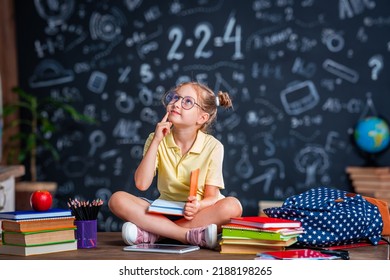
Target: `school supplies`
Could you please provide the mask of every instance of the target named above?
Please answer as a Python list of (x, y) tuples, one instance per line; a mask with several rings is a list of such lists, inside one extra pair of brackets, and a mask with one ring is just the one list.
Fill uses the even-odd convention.
[(101, 207), (103, 204), (103, 200), (99, 198), (90, 202), (88, 201), (80, 201), (76, 199), (72, 200), (73, 199), (69, 199), (68, 206), (72, 213), (76, 218), (76, 220), (96, 220)]
[(265, 251), (279, 251), (284, 250), (288, 247), (296, 243), (299, 235), (304, 233), (304, 229), (300, 227), (301, 223), (296, 221), (277, 218), (271, 218), (263, 216), (246, 216), (242, 217), (231, 218), (229, 223), (221, 226), (222, 230), (222, 236), (220, 244), (221, 248), (220, 253), (256, 254)]
[(58, 209), (50, 209), (46, 211), (17, 211), (5, 213), (1, 213), (2, 225), (2, 241), (3, 245), (0, 245), (0, 254), (18, 255), (25, 256), (73, 250), (77, 249), (75, 234), (75, 227), (74, 223), (75, 219), (70, 210)]
[(77, 228), (76, 230), (77, 248), (80, 249), (93, 248), (97, 246), (97, 219), (100, 209), (103, 204), (103, 200), (99, 198), (92, 201), (93, 202), (85, 201), (80, 201), (76, 199), (69, 199), (68, 206), (76, 218), (75, 224)]

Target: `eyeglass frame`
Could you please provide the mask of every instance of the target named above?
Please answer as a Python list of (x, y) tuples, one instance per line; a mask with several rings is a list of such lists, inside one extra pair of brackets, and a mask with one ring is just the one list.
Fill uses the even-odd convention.
[[(201, 105), (197, 103), (193, 97), (189, 96), (181, 96), (174, 90), (169, 90), (163, 95), (162, 102), (165, 107), (168, 107), (168, 105), (174, 104), (181, 99), (182, 99), (180, 103), (182, 108), (185, 110), (190, 110), (196, 105), (201, 109), (204, 111), (206, 110), (201, 106)], [(177, 100), (173, 102), (173, 97), (172, 100), (168, 103), (166, 105), (166, 98), (170, 92), (171, 93), (175, 94), (172, 96), (177, 96), (178, 98)], [(193, 101), (193, 105), (189, 108), (188, 109), (183, 106), (184, 100), (187, 98)]]

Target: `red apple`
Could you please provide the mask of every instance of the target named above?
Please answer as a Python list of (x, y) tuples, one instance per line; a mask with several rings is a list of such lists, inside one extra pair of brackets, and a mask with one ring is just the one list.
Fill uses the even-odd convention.
[(52, 196), (50, 192), (46, 190), (37, 190), (32, 193), (30, 197), (30, 204), (32, 208), (36, 211), (44, 211), (49, 210), (52, 204)]

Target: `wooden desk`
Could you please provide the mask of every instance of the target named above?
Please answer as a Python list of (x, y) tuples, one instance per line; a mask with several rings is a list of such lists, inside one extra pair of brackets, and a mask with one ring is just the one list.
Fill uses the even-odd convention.
[[(120, 232), (98, 232), (98, 247), (91, 249), (81, 249), (74, 251), (24, 257), (5, 255), (0, 255), (0, 260), (253, 260), (255, 256), (253, 255), (237, 254), (220, 254), (219, 251), (204, 249), (186, 254), (165, 254), (151, 253), (125, 252), (121, 249), (126, 245), (122, 241)], [(370, 246), (351, 249), (349, 250), (351, 260), (389, 260), (389, 245), (380, 245), (378, 246)]]

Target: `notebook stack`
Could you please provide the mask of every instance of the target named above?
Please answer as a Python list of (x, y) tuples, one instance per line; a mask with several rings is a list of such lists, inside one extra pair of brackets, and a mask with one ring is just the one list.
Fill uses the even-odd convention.
[(255, 216), (256, 217), (248, 217), (232, 218), (230, 223), (222, 226), (222, 236), (220, 244), (220, 253), (231, 254), (256, 254), (267, 251), (281, 251), (297, 242), (297, 237), (304, 232), (300, 222), (285, 219)]
[(25, 211), (1, 212), (0, 217), (2, 230), (1, 234), (2, 238), (0, 246), (0, 254), (4, 254), (25, 256), (42, 254), (76, 250), (77, 244), (75, 237), (75, 227), (74, 223), (75, 219), (70, 210), (56, 209), (39, 212), (35, 211)]

